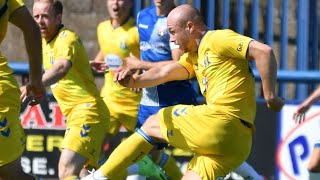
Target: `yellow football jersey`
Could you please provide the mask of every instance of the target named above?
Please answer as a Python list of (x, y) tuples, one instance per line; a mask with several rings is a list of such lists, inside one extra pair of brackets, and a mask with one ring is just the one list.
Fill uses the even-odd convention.
[[(2, 42), (6, 34), (9, 20), (12, 13), (19, 8), (24, 5), (23, 1), (21, 0), (7, 0), (9, 1), (4, 0), (0, 0), (0, 43)], [(7, 63), (7, 59), (1, 55), (1, 51), (0, 53), (0, 76), (10, 74), (12, 73), (12, 69), (8, 67)]]
[[(101, 50), (103, 54), (105, 60), (110, 69), (115, 68), (118, 66), (125, 65), (125, 59), (131, 53), (139, 58), (140, 54), (139, 38), (138, 31), (133, 18), (129, 18), (124, 24), (117, 28), (114, 28), (111, 23), (111, 20), (107, 20), (99, 24), (97, 28), (97, 32), (99, 44)], [(101, 90), (101, 95), (108, 108), (110, 112), (110, 122), (109, 133), (115, 135), (119, 130), (121, 124), (125, 127), (130, 131), (134, 131), (136, 125), (138, 109), (141, 97), (141, 93), (136, 93), (130, 90), (130, 88), (124, 87), (117, 83), (114, 83), (114, 74), (112, 70), (107, 70), (105, 73), (105, 79), (104, 84)]]
[[(130, 18), (126, 23), (119, 27), (115, 29), (111, 24), (111, 20), (107, 20), (99, 24), (97, 30), (99, 44), (105, 60), (112, 59), (118, 61), (125, 67), (125, 58), (129, 56), (130, 52), (134, 55), (139, 58), (140, 56), (139, 37), (137, 27), (135, 26), (135, 22), (133, 18)], [(111, 95), (116, 98), (127, 98), (127, 102), (130, 99), (134, 101), (140, 101), (141, 96), (133, 92), (128, 88), (124, 87), (119, 84), (114, 83), (113, 76), (114, 78), (114, 73), (110, 70), (111, 71), (106, 71), (105, 76), (105, 81), (101, 93), (103, 97)]]
[(64, 59), (69, 60), (72, 64), (71, 68), (64, 78), (60, 80), (55, 84), (51, 85), (52, 91), (64, 115), (67, 116), (70, 111), (77, 105), (87, 103), (95, 103), (96, 97), (100, 97), (99, 92), (96, 86), (94, 79), (89, 63), (87, 54), (83, 45), (81, 41), (77, 35), (73, 32), (65, 28), (61, 28), (56, 36), (48, 43), (43, 39), (42, 45), (43, 49), (43, 60), (44, 70), (50, 69), (54, 63), (55, 59)]
[(254, 83), (254, 77), (249, 62), (246, 58), (247, 49), (249, 44), (252, 40), (251, 38), (238, 34), (231, 30), (218, 30), (214, 31), (208, 31), (201, 40), (198, 50), (198, 58), (188, 58), (188, 56), (196, 56), (191, 53), (186, 54), (179, 62), (182, 65), (190, 72), (190, 79), (195, 73), (202, 93), (205, 96), (207, 104), (221, 111), (247, 121), (253, 124), (256, 111), (256, 107)]

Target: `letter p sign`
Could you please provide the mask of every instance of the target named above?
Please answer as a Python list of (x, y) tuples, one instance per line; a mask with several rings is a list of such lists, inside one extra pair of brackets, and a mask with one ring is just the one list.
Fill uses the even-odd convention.
[(300, 175), (299, 167), (298, 169), (298, 164), (299, 160), (304, 160), (308, 157), (309, 151), (307, 140), (305, 136), (299, 136), (290, 143), (289, 143), (288, 147), (289, 146), (290, 155), (292, 163), (294, 174), (298, 175), (299, 173)]

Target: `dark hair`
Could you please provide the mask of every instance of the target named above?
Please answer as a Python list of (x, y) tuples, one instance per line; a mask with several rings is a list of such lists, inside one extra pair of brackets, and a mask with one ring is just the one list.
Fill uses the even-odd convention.
[(56, 16), (63, 13), (63, 7), (62, 3), (58, 0), (56, 0), (55, 2), (54, 0), (53, 7), (53, 11), (55, 16)]

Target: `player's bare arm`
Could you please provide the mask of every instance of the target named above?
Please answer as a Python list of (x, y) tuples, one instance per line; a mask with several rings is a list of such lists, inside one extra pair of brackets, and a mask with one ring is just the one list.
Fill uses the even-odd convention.
[(21, 29), (24, 35), (24, 40), (26, 45), (26, 49), (28, 54), (29, 66), (30, 70), (29, 71), (29, 81), (26, 86), (26, 88), (22, 88), (23, 91), (21, 95), (21, 100), (24, 102), (27, 96), (32, 95), (33, 97), (32, 103), (37, 104), (45, 95), (45, 90), (44, 86), (41, 81), (42, 75), (42, 69), (41, 36), (40, 32), (39, 27), (34, 20), (30, 14), (25, 6), (24, 6), (14, 11), (10, 18), (10, 22), (11, 22), (20, 29)]
[(184, 80), (188, 79), (189, 75), (188, 71), (181, 65), (177, 63), (173, 63), (169, 64), (165, 65), (167, 66), (159, 67), (154, 67), (140, 75), (134, 76), (132, 76), (132, 73), (129, 68), (123, 69), (115, 74), (115, 81), (119, 82), (122, 85), (128, 87), (137, 87), (144, 88), (151, 87), (167, 82), (177, 80)]
[(254, 59), (256, 62), (257, 68), (259, 72), (262, 81), (264, 97), (266, 101), (269, 108), (274, 111), (280, 111), (282, 108), (284, 104), (284, 99), (278, 96), (275, 91), (277, 74), (277, 65), (274, 53), (272, 49), (272, 48), (267, 45), (254, 40), (250, 42), (247, 57), (249, 59)]
[(49, 86), (56, 83), (65, 76), (68, 72), (72, 65), (71, 62), (65, 59), (57, 59), (54, 61), (54, 65), (44, 73), (42, 80), (42, 81), (45, 86)]
[(293, 120), (294, 119), (296, 123), (302, 123), (305, 119), (305, 114), (309, 109), (313, 103), (314, 103), (320, 99), (320, 85), (303, 103), (299, 105), (299, 106), (295, 112), (293, 116)]
[(108, 67), (104, 61), (103, 54), (104, 53), (100, 50), (97, 54), (95, 58), (94, 59), (94, 60), (89, 61), (91, 68), (98, 73), (104, 73), (108, 68)]

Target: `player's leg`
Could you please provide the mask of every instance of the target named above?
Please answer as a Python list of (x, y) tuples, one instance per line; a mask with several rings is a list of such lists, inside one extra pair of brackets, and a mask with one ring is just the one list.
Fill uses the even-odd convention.
[(20, 91), (17, 84), (16, 79), (12, 76), (1, 76), (0, 79), (0, 143), (0, 179), (25, 179), (27, 180), (35, 178), (23, 172), (21, 165), (20, 158), (24, 150), (26, 141), (24, 131), (20, 123), (20, 104), (21, 106), (20, 97)]
[(202, 179), (197, 173), (192, 170), (188, 170), (188, 172), (187, 170), (185, 174), (182, 178), (182, 180), (202, 180)]
[(169, 154), (168, 154), (163, 150), (152, 150), (150, 154), (151, 154), (152, 158), (165, 172), (168, 177), (173, 180), (179, 180), (181, 179), (183, 175), (182, 172), (177, 164), (177, 163), (173, 156)]
[(312, 152), (308, 165), (308, 170), (311, 172), (316, 173), (320, 173), (320, 139), (315, 145), (312, 151)]
[(77, 153), (68, 149), (62, 149), (58, 167), (59, 171), (59, 179), (66, 180), (71, 180), (76, 178), (79, 177), (81, 170), (88, 160), (88, 159)]
[(10, 179), (15, 179), (32, 180), (36, 180), (36, 178), (35, 177), (25, 173), (26, 172), (23, 172), (21, 165), (21, 161), (20, 156), (19, 158), (5, 165), (0, 167), (0, 179), (5, 179), (3, 180)]
[[(165, 108), (159, 111), (158, 115), (160, 119), (161, 132), (163, 135), (172, 146), (185, 150), (190, 150), (198, 154), (190, 161), (187, 170), (187, 174), (182, 178), (187, 179), (194, 179), (194, 173), (188, 172), (188, 171), (192, 171), (199, 175), (203, 179), (223, 179), (229, 172), (237, 167), (248, 157), (252, 142), (252, 130), (248, 127), (244, 125), (240, 119), (226, 114), (212, 107), (207, 107), (206, 105), (198, 106), (178, 105), (171, 107)], [(238, 149), (235, 153), (234, 149)]]
[(61, 146), (62, 150), (60, 159), (59, 164), (59, 179), (66, 179), (79, 178), (81, 171), (83, 167), (92, 167), (97, 168), (102, 142), (106, 131), (105, 123), (97, 123), (92, 124), (88, 123), (87, 124), (77, 125), (73, 125), (67, 128), (64, 139)]
[(264, 177), (256, 172), (254, 168), (245, 161), (246, 162), (244, 162), (238, 167), (233, 171), (245, 179), (263, 180), (264, 180)]
[(98, 175), (104, 175), (101, 177), (107, 177), (111, 179), (116, 179), (118, 173), (126, 169), (131, 165), (137, 162), (149, 153), (151, 149), (155, 146), (157, 141), (165, 142), (163, 137), (159, 129), (159, 121), (158, 117), (154, 115), (155, 116), (150, 116), (146, 122), (143, 126), (124, 141), (115, 149), (108, 159), (93, 176), (100, 178)]
[[(179, 180), (181, 179), (183, 174), (178, 166), (176, 161), (172, 155), (166, 153), (165, 151), (161, 150), (153, 149), (150, 153), (152, 160), (163, 169), (168, 177), (173, 180)], [(139, 107), (137, 127), (141, 127), (145, 122), (147, 118), (151, 115), (158, 113), (158, 112), (161, 108), (162, 107), (154, 106), (150, 106), (140, 105)]]

